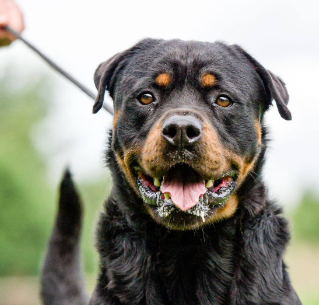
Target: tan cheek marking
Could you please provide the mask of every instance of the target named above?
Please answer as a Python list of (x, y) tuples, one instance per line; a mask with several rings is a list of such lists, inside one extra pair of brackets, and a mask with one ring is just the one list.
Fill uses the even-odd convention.
[(237, 196), (233, 194), (229, 198), (226, 202), (224, 206), (224, 207), (218, 209), (213, 215), (207, 222), (207, 223), (211, 223), (220, 221), (224, 219), (226, 219), (234, 215), (238, 207), (238, 200)]
[(233, 163), (239, 170), (239, 175), (237, 181), (237, 187), (241, 184), (249, 172), (253, 170), (255, 163), (258, 158), (258, 154), (251, 160), (247, 161), (244, 157), (242, 157), (231, 151), (223, 147), (216, 132), (210, 124), (204, 121), (203, 127), (201, 148), (202, 156), (199, 168), (200, 168), (201, 172), (206, 173), (206, 168), (213, 169), (217, 176), (222, 174), (231, 169)]
[(117, 161), (118, 164), (125, 176), (130, 185), (131, 185), (137, 194), (139, 195), (139, 192), (137, 188), (134, 176), (131, 170), (130, 166), (132, 162), (136, 157), (140, 155), (140, 149), (138, 148), (134, 148), (124, 152), (124, 159), (123, 157), (122, 159), (120, 155), (116, 153), (116, 157)]
[(118, 120), (121, 113), (121, 112), (119, 109), (115, 114), (113, 120), (113, 132), (115, 130), (117, 123)]
[[(123, 158), (118, 152), (115, 152), (116, 157), (117, 161), (118, 164), (125, 176), (130, 185), (131, 185), (137, 194), (139, 194), (139, 192), (136, 186), (135, 179), (130, 167), (131, 161), (137, 157), (135, 156), (139, 156), (140, 154), (141, 149), (136, 147), (131, 149), (124, 151), (123, 156), (124, 154)], [(113, 120), (113, 135), (121, 112), (119, 109), (115, 114)]]
[(164, 162), (163, 159), (164, 150), (165, 146), (165, 140), (162, 138), (161, 133), (161, 126), (162, 126), (161, 122), (158, 122), (150, 131), (148, 135), (145, 143), (143, 147), (142, 152), (141, 165), (148, 175), (152, 172), (153, 166), (157, 165), (160, 163)]
[(216, 85), (217, 83), (216, 77), (214, 75), (210, 74), (206, 74), (204, 75), (203, 75), (201, 79), (201, 83), (203, 87), (212, 87)]
[(239, 174), (237, 180), (237, 188), (244, 180), (250, 171), (251, 172), (254, 168), (255, 164), (258, 158), (258, 154), (254, 157), (252, 161), (248, 162), (242, 157), (241, 157), (234, 153), (229, 151), (225, 152), (228, 164), (228, 168), (231, 168), (231, 164), (235, 164), (237, 166), (239, 170)]
[(201, 157), (199, 161), (196, 165), (197, 169), (203, 174), (203, 176), (207, 177), (211, 176), (212, 169), (217, 176), (222, 174), (225, 169), (227, 164), (226, 164), (222, 146), (216, 132), (210, 124), (205, 119), (203, 123), (202, 136), (199, 145), (200, 149), (199, 153)]
[(255, 157), (252, 162), (248, 163), (245, 163), (245, 164), (241, 172), (242, 174), (242, 180), (247, 176), (249, 172), (250, 172), (254, 169), (255, 163), (257, 159), (257, 157)]
[(113, 118), (113, 121), (112, 126), (113, 124), (112, 133), (112, 137), (113, 135), (112, 141), (112, 145), (114, 144), (115, 138), (115, 133), (117, 122), (121, 113), (119, 109), (115, 114)]
[(168, 85), (170, 81), (170, 77), (169, 74), (165, 73), (162, 73), (157, 76), (155, 81), (158, 86), (164, 87)]
[(262, 130), (261, 128), (260, 123), (256, 118), (255, 123), (255, 128), (257, 136), (257, 142), (260, 147), (262, 143)]

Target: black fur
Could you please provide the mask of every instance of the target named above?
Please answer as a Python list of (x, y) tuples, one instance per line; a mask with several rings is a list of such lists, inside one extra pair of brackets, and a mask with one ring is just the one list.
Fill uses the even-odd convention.
[[(102, 106), (106, 88), (114, 101), (115, 112), (121, 111), (115, 130), (110, 134), (107, 161), (113, 177), (113, 188), (99, 223), (97, 247), (100, 257), (100, 275), (89, 305), (213, 305), (301, 304), (291, 284), (283, 259), (283, 254), (290, 237), (287, 222), (281, 214), (281, 209), (268, 199), (267, 192), (261, 175), (267, 144), (267, 129), (263, 126), (261, 151), (257, 149), (253, 122), (256, 118), (263, 125), (263, 115), (274, 98), (282, 118), (292, 119), (287, 106), (288, 94), (283, 82), (264, 68), (253, 58), (238, 46), (228, 46), (222, 43), (208, 43), (156, 40), (148, 39), (119, 54), (97, 68), (95, 80), (99, 93), (94, 109), (96, 113)], [(181, 106), (207, 114), (226, 148), (245, 158), (259, 156), (254, 168), (236, 191), (239, 201), (238, 209), (231, 218), (192, 230), (174, 231), (153, 220), (145, 208), (142, 200), (133, 189), (117, 160), (116, 155), (122, 156), (125, 150), (135, 146), (143, 145), (150, 129), (165, 112)], [(218, 87), (211, 91), (198, 88), (196, 75), (204, 68), (218, 77)], [(226, 110), (215, 109), (210, 102), (219, 92), (228, 92), (238, 104)], [(156, 88), (152, 82), (154, 75), (168, 70), (173, 76), (173, 83), (166, 89)], [(136, 100), (136, 95), (142, 88), (154, 91), (158, 102), (149, 106), (141, 106)]]

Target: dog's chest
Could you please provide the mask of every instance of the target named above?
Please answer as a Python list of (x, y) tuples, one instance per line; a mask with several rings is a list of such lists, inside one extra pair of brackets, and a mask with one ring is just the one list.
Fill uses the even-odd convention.
[(184, 305), (199, 304), (224, 304), (225, 300), (228, 300), (229, 290), (232, 284), (234, 271), (233, 261), (234, 247), (234, 243), (230, 237), (225, 240), (225, 236), (215, 236), (215, 240), (207, 237), (205, 238), (196, 236), (191, 231), (189, 235), (181, 238), (163, 239), (151, 251), (156, 252), (154, 264), (159, 285), (156, 289), (160, 289), (164, 304)]

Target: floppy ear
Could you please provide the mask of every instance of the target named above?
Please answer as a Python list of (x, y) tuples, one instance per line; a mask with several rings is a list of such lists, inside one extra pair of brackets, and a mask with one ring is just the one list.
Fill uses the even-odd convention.
[(106, 89), (110, 92), (113, 85), (114, 81), (112, 81), (114, 75), (117, 69), (124, 57), (124, 52), (118, 53), (112, 57), (108, 60), (99, 65), (95, 72), (94, 77), (94, 82), (98, 92), (93, 108), (93, 113), (96, 113), (102, 108)]
[(276, 76), (271, 72), (267, 70), (255, 59), (238, 45), (232, 45), (235, 49), (246, 57), (251, 63), (256, 71), (263, 82), (266, 92), (268, 101), (267, 102), (267, 109), (272, 103), (273, 98), (276, 102), (277, 107), (281, 117), (287, 120), (291, 120), (292, 118), (291, 114), (287, 106), (289, 100), (289, 96), (284, 82), (280, 78)]
[(94, 76), (94, 80), (96, 87), (98, 91), (98, 95), (95, 101), (93, 108), (93, 113), (96, 113), (102, 108), (105, 94), (105, 91), (108, 90), (113, 99), (113, 91), (114, 85), (118, 75), (123, 69), (128, 60), (137, 53), (143, 50), (152, 48), (163, 40), (147, 38), (142, 40), (130, 48), (122, 52), (115, 55), (108, 60), (98, 66)]

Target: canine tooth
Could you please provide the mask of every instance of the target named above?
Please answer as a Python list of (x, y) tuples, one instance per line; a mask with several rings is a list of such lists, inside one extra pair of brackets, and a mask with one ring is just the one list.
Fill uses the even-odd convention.
[(164, 193), (165, 200), (166, 199), (171, 199), (170, 194), (168, 193)]
[(160, 187), (161, 185), (159, 178), (154, 178), (154, 184), (156, 187)]
[(210, 179), (212, 180), (208, 180), (205, 185), (207, 189), (208, 188), (211, 188), (213, 186), (214, 182), (214, 180)]
[(204, 215), (205, 217), (204, 211), (201, 211), (201, 217), (203, 222), (205, 222), (205, 218)]

